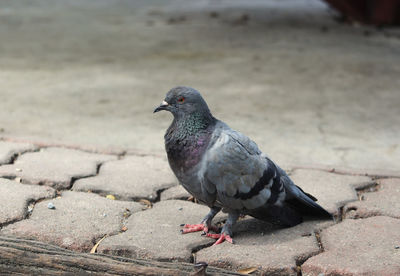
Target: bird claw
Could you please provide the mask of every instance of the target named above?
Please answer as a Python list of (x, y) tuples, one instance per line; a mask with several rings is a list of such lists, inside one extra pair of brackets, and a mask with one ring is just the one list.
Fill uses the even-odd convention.
[(227, 241), (232, 244), (234, 244), (234, 242), (230, 235), (223, 233), (219, 234), (215, 234), (207, 233), (206, 236), (218, 240), (212, 245), (214, 246), (219, 244), (226, 240)]
[(209, 227), (203, 224), (181, 224), (180, 226), (184, 228), (180, 230), (182, 234), (190, 233), (195, 232), (204, 231), (202, 232), (207, 233), (211, 230), (214, 231), (218, 231), (218, 229), (217, 227), (212, 225)]

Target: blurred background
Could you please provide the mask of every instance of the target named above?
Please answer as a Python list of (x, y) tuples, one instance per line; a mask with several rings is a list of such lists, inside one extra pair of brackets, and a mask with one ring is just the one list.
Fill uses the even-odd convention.
[[(161, 102), (169, 89), (178, 85), (192, 86), (202, 93), (215, 116), (254, 139), (263, 151), (280, 164), (307, 164), (314, 163), (349, 167), (400, 170), (400, 28), (388, 26), (397, 22), (398, 1), (392, 1), (397, 8), (372, 9), (370, 5), (356, 8), (343, 5), (342, 1), (329, 1), (336, 9), (319, 0), (105, 0), (1, 0), (0, 5), (0, 137), (73, 145), (92, 146), (102, 149), (129, 149), (164, 155), (163, 134), (173, 118), (168, 113), (152, 114), (153, 109)], [(360, 1), (371, 3), (380, 1)]]

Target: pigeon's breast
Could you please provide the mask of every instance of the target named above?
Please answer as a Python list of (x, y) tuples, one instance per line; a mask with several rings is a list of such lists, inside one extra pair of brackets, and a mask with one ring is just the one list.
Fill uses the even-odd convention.
[(197, 165), (199, 164), (209, 143), (209, 136), (205, 134), (194, 137), (189, 137), (188, 139), (171, 141), (166, 144), (166, 148), (169, 162), (172, 169), (181, 182), (186, 175)]

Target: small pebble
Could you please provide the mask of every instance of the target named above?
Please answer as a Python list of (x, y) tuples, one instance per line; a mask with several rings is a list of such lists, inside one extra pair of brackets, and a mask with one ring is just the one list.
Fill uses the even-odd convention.
[(35, 205), (31, 204), (28, 206), (27, 212), (28, 210), (28, 213), (32, 213), (34, 206)]
[(400, 249), (400, 246), (396, 246), (393, 248), (397, 249)]
[(55, 205), (51, 202), (50, 201), (47, 205), (47, 208), (50, 209), (55, 209)]
[(181, 207), (177, 209), (180, 211), (184, 209)]
[(111, 200), (115, 200), (116, 199), (114, 195), (110, 194), (106, 195), (106, 198)]

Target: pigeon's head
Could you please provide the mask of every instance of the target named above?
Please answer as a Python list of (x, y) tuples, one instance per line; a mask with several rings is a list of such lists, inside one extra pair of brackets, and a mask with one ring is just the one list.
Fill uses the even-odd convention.
[(201, 95), (198, 91), (189, 87), (179, 86), (170, 90), (167, 94), (164, 100), (153, 112), (157, 112), (162, 110), (166, 110), (171, 112), (175, 117), (183, 117), (183, 116), (195, 113), (203, 114), (208, 116), (211, 115), (208, 107)]

